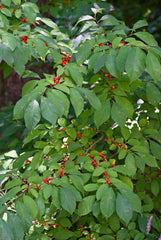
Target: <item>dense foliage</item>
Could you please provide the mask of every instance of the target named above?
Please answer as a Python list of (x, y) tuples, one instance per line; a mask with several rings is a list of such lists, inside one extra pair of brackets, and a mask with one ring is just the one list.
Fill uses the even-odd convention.
[[(110, 14), (110, 8), (104, 10), (95, 3), (91, 9), (90, 15), (81, 16), (72, 30), (72, 39), (66, 34), (61, 32), (57, 24), (50, 19), (42, 17), (37, 6), (33, 3), (19, 0), (2, 0), (2, 4), (0, 11), (0, 43), (1, 47), (0, 58), (10, 69), (14, 69), (20, 76), (33, 78), (22, 88), (22, 97), (16, 104), (12, 112), (10, 107), (3, 109), (1, 115), (0, 130), (3, 153), (0, 157), (0, 180), (1, 184), (0, 215), (0, 235), (2, 240), (31, 240), (70, 239), (125, 240), (160, 239), (161, 225), (160, 217), (161, 207), (160, 199), (161, 195), (160, 169), (161, 161), (161, 114), (160, 110), (161, 94), (161, 67), (160, 62), (161, 50), (153, 36), (145, 30), (148, 24), (145, 20), (138, 20), (131, 29)], [(43, 72), (39, 75), (29, 69), (31, 65), (43, 62), (54, 72), (51, 74)]]

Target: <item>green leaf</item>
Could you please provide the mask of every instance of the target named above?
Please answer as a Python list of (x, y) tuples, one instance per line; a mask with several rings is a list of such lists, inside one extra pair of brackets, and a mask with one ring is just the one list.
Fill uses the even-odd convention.
[(17, 202), (16, 203), (16, 211), (18, 216), (20, 217), (22, 226), (24, 227), (25, 232), (27, 232), (32, 225), (32, 222), (33, 218), (32, 218), (28, 208), (26, 206), (23, 202), (19, 201)]
[(31, 214), (31, 215), (33, 218), (34, 219), (35, 219), (38, 213), (38, 208), (36, 203), (30, 196), (26, 195), (23, 196), (23, 201), (26, 206), (29, 210)]
[(115, 240), (115, 238), (110, 235), (104, 235), (100, 237), (99, 236), (98, 240)]
[(23, 240), (24, 238), (24, 230), (22, 226), (21, 219), (17, 216), (12, 214), (8, 214), (7, 217), (7, 224), (9, 224), (10, 230), (13, 234), (14, 235), (14, 239), (19, 240)]
[(90, 41), (87, 41), (87, 42), (78, 48), (78, 52), (76, 54), (76, 60), (78, 64), (80, 64), (86, 61), (90, 55), (91, 53), (91, 48), (93, 47)]
[(105, 53), (104, 55), (103, 55), (96, 59), (96, 61), (94, 63), (94, 73), (96, 73), (102, 68), (103, 68), (106, 62), (107, 56)]
[(53, 187), (49, 184), (43, 184), (43, 186), (41, 188), (43, 192), (44, 198), (47, 200), (52, 194)]
[(150, 51), (149, 50), (146, 58), (146, 65), (147, 71), (156, 82), (159, 78), (161, 74), (161, 69), (160, 60), (156, 54)]
[(102, 197), (100, 203), (100, 209), (103, 216), (107, 219), (112, 215), (115, 210), (116, 199), (115, 194), (112, 188), (108, 188)]
[(110, 74), (113, 76), (118, 77), (118, 71), (116, 63), (116, 51), (113, 49), (112, 49), (107, 56), (105, 66)]
[(83, 80), (82, 74), (81, 74), (79, 70), (81, 69), (77, 66), (73, 64), (69, 64), (71, 65), (68, 65), (68, 68), (71, 76), (74, 81), (78, 86), (82, 86)]
[(131, 219), (132, 218), (133, 210), (132, 212), (132, 207), (127, 198), (123, 195), (119, 193), (117, 193), (116, 204), (116, 211), (118, 215), (126, 224), (127, 225)]
[(70, 178), (73, 184), (79, 191), (83, 192), (84, 190), (83, 186), (83, 182), (82, 178), (76, 175), (69, 175)]
[(101, 104), (101, 108), (95, 111), (94, 114), (94, 121), (98, 129), (105, 121), (107, 121), (109, 119), (110, 115), (110, 111), (111, 107), (110, 102), (109, 100)]
[(70, 103), (66, 95), (60, 91), (54, 89), (54, 90), (51, 91), (56, 95), (58, 99), (62, 99), (59, 101), (62, 101), (62, 105), (64, 106), (64, 115), (67, 116), (68, 116), (69, 109), (70, 105)]
[(115, 99), (118, 104), (123, 108), (129, 118), (132, 118), (134, 110), (132, 104), (127, 98), (119, 96), (115, 96)]
[(134, 193), (130, 190), (126, 189), (123, 187), (124, 188), (119, 188), (119, 191), (124, 195), (125, 195), (132, 207), (134, 211), (139, 212), (137, 213), (141, 213), (141, 200), (138, 195)]
[(2, 219), (0, 219), (0, 233), (1, 239), (6, 240), (13, 240), (14, 238), (13, 233), (11, 232), (9, 224), (8, 224)]
[(86, 98), (87, 98), (92, 107), (96, 109), (100, 109), (101, 107), (101, 103), (97, 96), (96, 95), (92, 90), (89, 90), (85, 88), (77, 88), (77, 90), (81, 92), (85, 97)]
[[(25, 95), (30, 93), (34, 88), (37, 84), (38, 82), (38, 80), (32, 80), (28, 82), (23, 86), (22, 91), (22, 97)], [(22, 76), (25, 77), (25, 75)]]
[(105, 171), (106, 170), (102, 167), (99, 167), (95, 169), (93, 173), (93, 177), (97, 177), (104, 173)]
[(3, 0), (1, 1), (3, 5), (10, 7), (11, 1), (12, 0)]
[(102, 26), (112, 26), (119, 25), (119, 22), (114, 16), (110, 15), (105, 15), (99, 20), (103, 21), (101, 25)]
[(138, 20), (133, 26), (133, 30), (132, 28), (133, 31), (139, 28), (141, 28), (147, 26), (148, 26), (148, 24), (146, 20)]
[(7, 17), (0, 13), (0, 17), (1, 25), (2, 27), (7, 28), (9, 27), (9, 19), (8, 21)]
[(39, 196), (36, 200), (36, 202), (38, 209), (38, 217), (42, 217), (40, 216), (44, 215), (45, 211), (45, 206), (43, 198)]
[(118, 37), (114, 38), (114, 40), (112, 42), (112, 46), (113, 48), (117, 48), (120, 43), (120, 42), (122, 39), (122, 37)]
[(21, 185), (22, 181), (19, 179), (14, 179), (6, 183), (4, 188), (7, 189), (13, 188), (13, 187)]
[(155, 179), (151, 182), (151, 192), (155, 195), (153, 196), (157, 196), (159, 194), (160, 190), (159, 182)]
[(39, 18), (37, 19), (43, 22), (43, 23), (52, 28), (56, 30), (60, 30), (59, 29), (56, 23), (54, 23), (51, 19), (47, 18)]
[(70, 99), (74, 109), (75, 113), (77, 117), (80, 115), (84, 108), (84, 101), (82, 97), (78, 91), (76, 89), (72, 88), (70, 90)]
[(135, 155), (136, 166), (143, 172), (144, 172), (145, 166), (145, 160), (140, 156), (136, 154)]
[(11, 150), (11, 151), (5, 153), (4, 156), (12, 158), (17, 158), (18, 156), (16, 151), (15, 150)]
[(78, 212), (79, 216), (83, 216), (86, 215), (92, 211), (92, 207), (94, 203), (95, 197), (95, 195), (91, 195), (89, 196), (88, 196), (83, 199), (82, 200), (79, 204), (78, 207)]
[(129, 47), (127, 46), (121, 46), (121, 48), (120, 48), (117, 56), (116, 57), (116, 65), (115, 67), (120, 74), (122, 73), (122, 75), (125, 69), (125, 67), (127, 56), (129, 51)]
[(161, 160), (161, 153), (160, 155), (161, 151), (161, 145), (156, 142), (152, 141), (150, 141), (150, 148), (152, 153), (157, 159)]
[(92, 16), (88, 15), (83, 15), (85, 16), (80, 17), (77, 22), (74, 26), (75, 27), (71, 30), (74, 30), (77, 25), (81, 22), (84, 21), (95, 20)]
[(14, 62), (13, 53), (9, 47), (8, 47), (4, 44), (0, 44), (1, 51), (0, 54), (1, 59), (3, 59), (8, 65), (12, 67)]
[(137, 170), (135, 160), (132, 154), (130, 153), (129, 153), (126, 158), (125, 161), (125, 166), (128, 170), (128, 175), (130, 176), (134, 176), (136, 172), (136, 168)]
[(109, 186), (107, 184), (104, 184), (100, 185), (100, 186), (97, 191), (96, 194), (96, 198), (97, 200), (101, 200), (103, 197), (105, 192), (109, 192), (108, 191)]
[(28, 151), (28, 152), (21, 154), (14, 162), (13, 167), (15, 168), (20, 169), (25, 161), (26, 160), (33, 155), (34, 151)]
[(154, 39), (153, 35), (149, 34), (151, 33), (145, 32), (138, 32), (134, 34), (136, 36), (146, 43), (151, 46), (158, 46), (158, 44), (156, 40)]
[(156, 106), (160, 103), (161, 99), (161, 93), (157, 87), (152, 83), (147, 83), (146, 88), (146, 92), (147, 98), (150, 104), (153, 104), (151, 105)]
[(1, 11), (2, 13), (8, 17), (11, 17), (12, 15), (10, 10), (6, 8), (2, 8)]
[(129, 77), (131, 82), (138, 79), (141, 75), (145, 68), (145, 59), (146, 55), (145, 54), (140, 48), (136, 47), (133, 47), (129, 49), (128, 54), (126, 61), (125, 69)]
[(73, 214), (74, 211), (76, 207), (76, 199), (72, 191), (67, 188), (61, 188), (60, 191), (60, 198), (61, 204), (64, 209), (71, 214)]
[(126, 120), (126, 114), (123, 108), (118, 104), (114, 102), (112, 105), (111, 116), (114, 121), (122, 128), (124, 127)]
[(89, 70), (94, 69), (94, 65), (97, 59), (101, 57), (103, 54), (102, 52), (97, 52), (93, 54), (91, 54), (93, 55), (89, 58), (88, 67)]
[(36, 126), (39, 122), (41, 118), (40, 111), (39, 103), (35, 100), (34, 100), (30, 102), (25, 111), (24, 116), (25, 124), (28, 130), (30, 131), (34, 128), (36, 127)]
[(52, 104), (51, 100), (45, 97), (41, 97), (41, 106), (40, 104), (41, 109), (41, 113), (43, 117), (43, 118), (50, 122), (54, 127), (58, 118), (57, 109), (55, 109), (55, 107), (53, 103)]
[(17, 119), (22, 119), (24, 117), (24, 113), (29, 103), (30, 102), (38, 97), (39, 95), (36, 91), (35, 93), (31, 93), (27, 94), (17, 102), (14, 108), (14, 118)]
[[(153, 156), (147, 153), (139, 153), (139, 155), (148, 166), (153, 167), (158, 167), (158, 166), (155, 156)], [(153, 154), (153, 149), (152, 152)]]
[(2, 35), (2, 39), (3, 43), (13, 51), (14, 51), (17, 46), (17, 41), (16, 36), (15, 38), (12, 34), (8, 33), (6, 33)]
[(55, 95), (55, 90), (51, 90), (51, 91), (47, 93), (47, 98), (53, 103), (55, 107), (54, 106), (54, 110), (58, 115), (59, 116), (61, 117), (64, 113), (65, 110), (64, 107), (62, 99), (56, 94)]
[(37, 51), (40, 56), (40, 57), (45, 58), (47, 53), (48, 49), (45, 44), (44, 41), (43, 41), (39, 39), (33, 39), (33, 42), (35, 47)]
[(37, 151), (32, 159), (31, 164), (31, 168), (34, 170), (40, 166), (43, 158), (43, 153), (40, 151), (38, 151), (38, 153)]
[(98, 189), (99, 185), (94, 183), (90, 183), (86, 185), (85, 184), (84, 189), (87, 193), (88, 192), (96, 191)]
[(59, 190), (60, 192), (59, 188), (58, 188), (55, 186), (53, 186), (52, 195), (52, 201), (55, 206), (59, 209), (60, 207), (60, 197)]
[(21, 9), (17, 9), (15, 13), (16, 18), (20, 18), (22, 14), (22, 13)]
[(70, 238), (71, 240), (74, 235), (74, 232), (68, 230), (60, 229), (62, 230), (58, 230), (56, 233), (55, 231), (53, 235), (54, 239), (65, 240)]

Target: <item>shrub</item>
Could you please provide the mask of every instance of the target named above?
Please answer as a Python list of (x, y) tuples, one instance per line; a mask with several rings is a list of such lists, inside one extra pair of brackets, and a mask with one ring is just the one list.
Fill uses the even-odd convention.
[[(78, 21), (73, 30), (79, 36), (73, 40), (65, 34), (60, 32), (59, 27), (49, 19), (41, 17), (35, 4), (28, 2), (15, 1), (1, 1), (5, 4), (1, 10), (1, 58), (21, 76), (33, 76), (33, 80), (25, 84), (22, 90), (22, 97), (16, 104), (13, 111), (13, 119), (18, 125), (23, 122), (22, 147), (18, 150), (11, 145), (11, 150), (1, 155), (1, 169), (0, 173), (1, 187), (0, 212), (1, 212), (0, 229), (1, 238), (9, 240), (16, 239), (44, 240), (57, 239), (95, 239), (102, 240), (158, 239), (161, 231), (161, 224), (159, 215), (161, 207), (160, 198), (160, 187), (161, 133), (160, 122), (161, 82), (160, 78), (161, 72), (160, 58), (161, 50), (153, 36), (145, 31), (146, 21), (140, 19), (131, 29), (111, 15), (100, 15), (104, 12), (96, 3), (92, 9), (92, 14), (83, 16)], [(53, 68), (53, 74), (43, 73), (43, 78), (33, 72), (25, 70), (25, 65), (29, 60), (31, 64), (37, 61), (43, 61)], [(16, 4), (17, 10), (13, 12)]]

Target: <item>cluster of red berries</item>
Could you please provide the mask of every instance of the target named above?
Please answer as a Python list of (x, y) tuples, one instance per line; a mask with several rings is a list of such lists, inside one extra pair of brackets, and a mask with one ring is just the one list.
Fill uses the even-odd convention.
[[(99, 73), (105, 76), (105, 78), (106, 76), (108, 80), (111, 81), (114, 79), (112, 78), (116, 78), (110, 74), (108, 74), (104, 71), (100, 70)], [(111, 91), (115, 89), (115, 88), (114, 84), (111, 88)], [(109, 85), (109, 82), (108, 81), (105, 83)]]
[(67, 160), (68, 160), (67, 156), (66, 159), (65, 157), (61, 163), (61, 167), (62, 166), (60, 173), (59, 171), (59, 175), (61, 178), (64, 174), (63, 169), (64, 171), (64, 165)]
[(101, 151), (99, 154), (99, 155), (103, 161), (107, 161), (106, 156), (104, 154), (103, 155)]
[(92, 160), (92, 164), (96, 170), (97, 167), (101, 167), (100, 166), (94, 158), (93, 160), (94, 156), (92, 154), (90, 157)]
[(41, 225), (45, 226), (50, 225), (52, 227), (60, 226), (60, 223), (54, 224), (48, 224), (46, 221)]
[(66, 56), (65, 55), (62, 59), (61, 65), (64, 66), (71, 60), (71, 55), (70, 57), (69, 53), (67, 53)]
[(45, 178), (43, 181), (43, 183), (49, 184), (49, 181), (52, 179), (50, 178)]
[(27, 18), (23, 18), (22, 21), (22, 22), (27, 23), (28, 22)]
[(104, 174), (103, 172), (103, 177), (104, 177), (106, 182), (107, 182), (110, 187), (111, 183), (109, 179), (109, 175), (108, 177), (106, 171)]
[(82, 136), (84, 135), (79, 133), (76, 135), (80, 138), (84, 137)]
[[(82, 225), (80, 225), (81, 231), (82, 233), (84, 230), (84, 226)], [(88, 234), (90, 240), (91, 238), (92, 240), (91, 234)], [(84, 232), (83, 236), (86, 236), (87, 234), (88, 233), (85, 234)]]
[(31, 162), (28, 158), (26, 161), (25, 159), (25, 164), (29, 164), (27, 163)]
[[(127, 46), (127, 44), (121, 41), (119, 42), (121, 43), (125, 46)], [(120, 45), (119, 50), (121, 47)]]
[[(54, 76), (53, 80), (55, 85), (58, 84), (60, 84), (59, 80), (65, 76), (63, 75), (59, 76), (61, 77)], [(53, 86), (53, 84), (50, 84), (50, 86)]]
[(23, 43), (24, 41), (26, 45), (27, 43), (28, 36), (22, 36), (24, 37), (19, 37), (19, 38)]
[[(106, 44), (100, 43), (99, 42), (98, 47), (107, 46), (112, 47), (112, 44), (108, 42)], [(93, 53), (94, 49), (94, 48), (92, 48), (91, 50)]]
[[(112, 143), (118, 147), (121, 146), (123, 150), (126, 150), (126, 148), (125, 148), (123, 143), (119, 144), (118, 144), (116, 140), (115, 140), (108, 138)], [(106, 142), (107, 142), (107, 139), (103, 140)]]

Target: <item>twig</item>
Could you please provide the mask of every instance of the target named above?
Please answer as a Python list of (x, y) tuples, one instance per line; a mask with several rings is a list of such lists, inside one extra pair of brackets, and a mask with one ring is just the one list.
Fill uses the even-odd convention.
[(87, 149), (86, 150), (84, 154), (85, 155), (87, 155), (88, 151), (93, 148), (94, 144), (95, 145), (103, 139), (105, 135), (103, 133), (102, 136), (98, 139), (92, 144), (91, 144), (89, 148)]

